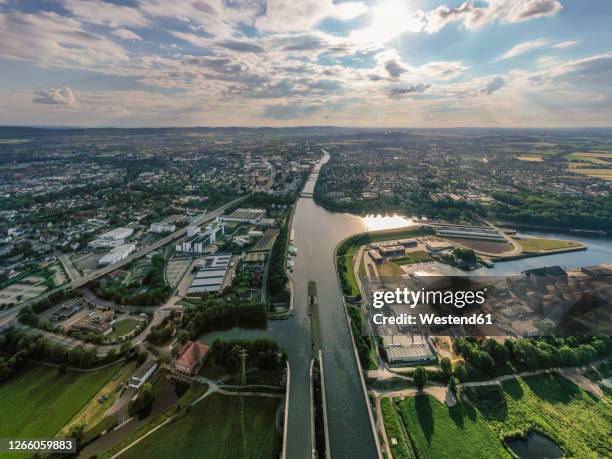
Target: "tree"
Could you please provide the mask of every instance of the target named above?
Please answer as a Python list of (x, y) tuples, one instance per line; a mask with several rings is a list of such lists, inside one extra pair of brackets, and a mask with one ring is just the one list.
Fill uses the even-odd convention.
[(452, 373), (452, 365), (451, 360), (447, 357), (442, 357), (440, 361), (440, 366), (442, 371), (446, 378), (447, 377)]
[(462, 382), (465, 382), (468, 378), (468, 372), (466, 366), (462, 363), (457, 365), (456, 366), (454, 372), (455, 376)]
[(420, 390), (424, 387), (427, 382), (428, 377), (428, 373), (426, 369), (425, 368), (421, 366), (417, 366), (415, 370), (412, 374), (414, 382), (418, 389)]
[(190, 335), (188, 331), (184, 330), (179, 331), (178, 340), (181, 345), (185, 345), (190, 338)]
[(451, 376), (449, 382), (449, 389), (456, 397), (457, 393), (458, 379), (454, 376)]
[(145, 383), (140, 389), (137, 397), (134, 401), (130, 403), (128, 410), (130, 415), (133, 416), (137, 414), (143, 416), (150, 412), (155, 396), (151, 383)]

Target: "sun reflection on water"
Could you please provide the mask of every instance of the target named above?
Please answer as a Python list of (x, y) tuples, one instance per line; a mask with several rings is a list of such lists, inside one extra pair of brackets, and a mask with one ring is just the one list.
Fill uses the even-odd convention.
[(391, 215), (386, 215), (378, 214), (376, 215), (373, 214), (362, 217), (362, 221), (367, 231), (372, 231), (392, 229), (413, 225), (417, 223), (417, 219), (411, 217), (407, 217), (395, 214)]

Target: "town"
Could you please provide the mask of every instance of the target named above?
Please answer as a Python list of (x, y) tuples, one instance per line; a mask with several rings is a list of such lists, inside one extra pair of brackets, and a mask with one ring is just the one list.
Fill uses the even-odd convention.
[[(599, 131), (577, 138), (546, 131), (546, 151), (524, 131), (508, 132), (450, 132), (330, 130), (243, 132), (199, 129), (148, 130), (135, 135), (129, 130), (62, 131), (2, 128), (0, 175), (2, 190), (0, 266), (0, 395), (9, 418), (0, 423), (2, 436), (76, 438), (79, 457), (138, 457), (175, 451), (213, 451), (221, 445), (222, 429), (261, 445), (260, 457), (284, 457), (288, 451), (340, 452), (340, 457), (357, 446), (343, 442), (348, 426), (358, 433), (353, 441), (368, 454), (407, 457), (423, 455), (423, 421), (415, 421), (417, 400), (442, 416), (460, 416), (475, 408), (481, 413), (469, 419), (489, 452), (513, 449), (514, 435), (494, 436), (506, 426), (479, 397), (490, 397), (517, 415), (532, 406), (510, 406), (506, 384), (518, 384), (519, 374), (533, 372), (544, 391), (571, 384), (597, 423), (580, 443), (545, 427), (519, 424), (522, 433), (543, 435), (555, 447), (606, 455), (606, 446), (587, 443), (606, 428), (601, 404), (609, 397), (611, 335), (609, 234), (610, 181), (571, 165), (578, 154), (597, 159), (597, 171), (606, 171), (611, 136)], [(375, 315), (400, 316), (410, 310), (433, 317), (446, 317), (461, 300), (455, 289), (480, 290), (488, 292), (479, 312), (492, 320), (479, 325), (460, 320), (432, 321), (426, 326), (377, 320)], [(453, 304), (384, 302), (382, 309), (372, 306), (378, 292), (404, 290), (453, 293)], [(562, 207), (567, 198), (577, 203), (557, 219), (540, 219), (529, 192), (535, 189)], [(44, 401), (20, 395), (24, 386), (30, 394), (45, 388), (53, 395)], [(223, 443), (237, 458), (247, 454), (240, 443)], [(348, 408), (356, 414), (349, 425), (333, 414)], [(51, 415), (36, 418), (41, 402)], [(451, 421), (447, 432), (464, 435)], [(200, 427), (213, 412), (218, 421)]]

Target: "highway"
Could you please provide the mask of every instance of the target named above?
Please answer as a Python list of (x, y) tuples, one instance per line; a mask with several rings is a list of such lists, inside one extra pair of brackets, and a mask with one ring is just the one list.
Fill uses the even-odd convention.
[[(158, 249), (185, 235), (188, 227), (183, 227), (154, 243), (138, 250), (123, 260), (103, 268), (99, 269), (70, 282), (20, 304), (14, 307), (0, 312), (0, 326), (9, 322), (15, 318), (20, 310), (43, 299), (56, 292), (78, 288), (83, 286), (94, 279), (98, 279)], [(241, 202), (251, 195), (247, 194), (228, 203), (206, 214), (199, 216), (190, 223), (190, 226), (197, 226), (208, 222), (223, 214), (226, 209)]]

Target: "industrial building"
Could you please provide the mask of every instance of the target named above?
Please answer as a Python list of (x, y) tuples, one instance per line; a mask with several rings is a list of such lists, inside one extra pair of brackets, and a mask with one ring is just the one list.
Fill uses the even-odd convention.
[(390, 364), (421, 364), (431, 362), (435, 362), (436, 358), (433, 348), (428, 338), (420, 335), (391, 335), (382, 337), (388, 360)]
[(224, 215), (217, 218), (218, 221), (230, 221), (242, 223), (259, 224), (266, 215), (266, 211), (264, 209), (244, 208), (238, 208), (229, 215)]
[(437, 235), (441, 236), (471, 239), (495, 241), (505, 242), (505, 238), (496, 230), (492, 228), (479, 226), (444, 225), (446, 226), (439, 226), (434, 228)]
[(155, 361), (149, 361), (142, 366), (132, 377), (129, 382), (129, 387), (138, 390), (154, 373), (158, 366)]
[(392, 245), (394, 246), (380, 247), (378, 250), (382, 257), (390, 257), (401, 256), (405, 255), (405, 249), (403, 246), (399, 245)]
[(231, 257), (228, 253), (221, 255), (215, 255), (207, 257), (201, 262), (194, 267), (195, 273), (193, 280), (188, 289), (188, 294), (195, 294), (209, 292), (216, 292), (220, 290), (228, 269)]
[(83, 298), (73, 298), (63, 303), (60, 308), (56, 311), (49, 314), (49, 319), (52, 321), (62, 321), (67, 319), (71, 317), (83, 308)]
[(111, 310), (106, 311), (98, 310), (94, 310), (89, 315), (70, 327), (70, 330), (75, 330), (84, 333), (92, 333), (106, 335), (112, 332), (112, 325), (114, 322), (114, 312)]
[(107, 266), (118, 262), (128, 257), (132, 253), (136, 250), (136, 244), (125, 244), (116, 247), (110, 252), (100, 258), (98, 262), (98, 266)]
[(131, 228), (119, 227), (105, 233), (99, 236), (93, 241), (87, 244), (93, 248), (114, 248), (124, 244), (125, 240), (132, 235), (134, 230)]

